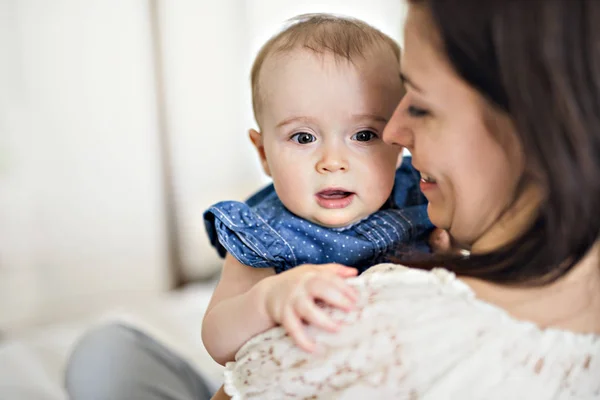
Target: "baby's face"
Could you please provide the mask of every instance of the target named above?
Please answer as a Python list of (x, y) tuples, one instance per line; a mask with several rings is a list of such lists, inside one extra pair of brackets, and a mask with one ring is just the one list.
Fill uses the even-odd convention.
[(276, 192), (286, 207), (295, 214), (320, 225), (330, 227), (342, 227), (361, 220), (379, 209), (389, 197), (393, 186), (396, 165), (401, 148), (383, 143), (381, 136), (384, 128), (404, 93), (399, 76), (399, 64), (390, 50), (377, 50), (352, 63), (326, 55), (317, 55), (304, 49), (272, 57), (266, 61), (261, 72), (262, 111), (260, 116), (262, 131), (260, 137), (264, 150), (263, 165), (273, 179)]

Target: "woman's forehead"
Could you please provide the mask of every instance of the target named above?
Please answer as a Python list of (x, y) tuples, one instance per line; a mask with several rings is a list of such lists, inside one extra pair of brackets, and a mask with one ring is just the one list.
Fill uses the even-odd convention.
[[(427, 12), (423, 10), (424, 6), (411, 6), (411, 10), (415, 8), (417, 11), (409, 11), (405, 28), (404, 49), (401, 60), (401, 73), (406, 77), (414, 84), (424, 86), (433, 84), (430, 78), (450, 74), (455, 75), (451, 65), (448, 60), (444, 51), (440, 37)], [(426, 82), (418, 82), (424, 80)]]
[(428, 8), (422, 5), (411, 5), (408, 11), (404, 27), (405, 33), (405, 41), (407, 36), (418, 39), (424, 43), (427, 43), (439, 51), (441, 51), (443, 47), (443, 42), (437, 26)]

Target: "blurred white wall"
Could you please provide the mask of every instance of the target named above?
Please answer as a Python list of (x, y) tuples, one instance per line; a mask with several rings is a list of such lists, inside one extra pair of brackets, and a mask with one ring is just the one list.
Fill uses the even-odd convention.
[(275, 33), (281, 29), (286, 20), (301, 14), (324, 12), (352, 16), (363, 20), (379, 29), (400, 43), (402, 39), (402, 26), (406, 8), (405, 1), (399, 0), (308, 0), (301, 1), (281, 0), (246, 0), (246, 10), (248, 23), (249, 51), (252, 58), (263, 44)]
[(0, 248), (0, 331), (5, 325), (13, 327), (65, 317), (133, 297), (142, 298), (170, 286), (166, 264), (164, 221), (156, 120), (156, 107), (147, 0), (52, 0), (1, 0), (0, 5)]
[(248, 38), (243, 0), (218, 1), (179, 0), (159, 2), (159, 11), (162, 43), (167, 131), (171, 145), (171, 155), (179, 231), (179, 247), (184, 270), (188, 277), (202, 277), (215, 272), (221, 261), (211, 246), (205, 233), (202, 213), (212, 204), (221, 200), (242, 200), (264, 182), (246, 133), (250, 125), (244, 100), (248, 85), (244, 61)]
[[(267, 0), (85, 0), (0, 0), (0, 223), (0, 330), (74, 316), (97, 308), (154, 295), (171, 287), (170, 272), (160, 138), (166, 133), (178, 231), (178, 249), (187, 277), (206, 277), (222, 263), (207, 242), (201, 214), (213, 202), (228, 199), (243, 199), (266, 182), (246, 133), (255, 124), (251, 112), (249, 74), (251, 63), (260, 46), (293, 15), (311, 12), (332, 12), (360, 17), (400, 41), (404, 2), (396, 0), (339, 0), (317, 1)], [(157, 5), (159, 53), (157, 66), (152, 20), (153, 5)], [(161, 74), (163, 92), (157, 92), (156, 70)], [(161, 133), (161, 114), (165, 123)]]

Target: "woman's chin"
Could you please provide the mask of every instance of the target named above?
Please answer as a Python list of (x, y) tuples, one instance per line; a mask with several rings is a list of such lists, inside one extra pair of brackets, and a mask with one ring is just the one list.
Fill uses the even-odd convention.
[(450, 222), (450, 218), (448, 218), (446, 213), (441, 208), (430, 202), (428, 202), (427, 210), (428, 216), (433, 225), (440, 229), (449, 230), (451, 226)]

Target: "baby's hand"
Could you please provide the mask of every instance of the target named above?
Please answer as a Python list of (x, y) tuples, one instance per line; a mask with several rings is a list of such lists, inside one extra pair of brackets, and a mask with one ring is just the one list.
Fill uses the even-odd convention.
[(343, 279), (357, 275), (357, 270), (337, 264), (326, 264), (324, 265), (306, 265), (297, 267), (262, 281), (266, 285), (266, 308), (267, 312), (274, 322), (282, 325), (298, 346), (307, 351), (312, 352), (316, 344), (310, 340), (306, 334), (303, 326), (303, 322), (317, 326), (330, 331), (337, 331), (341, 325), (332, 319), (317, 305), (317, 301), (325, 303), (343, 310), (348, 311), (354, 307), (357, 297), (356, 290), (347, 284)]
[(439, 228), (435, 228), (432, 232), (429, 237), (429, 244), (432, 249), (434, 253), (442, 254), (446, 254), (451, 253), (452, 249), (451, 239), (449, 233), (445, 230)]
[(465, 250), (455, 246), (452, 242), (452, 239), (448, 231), (439, 228), (435, 228), (429, 237), (429, 244), (432, 249), (434, 253), (438, 254), (447, 255), (464, 255)]

